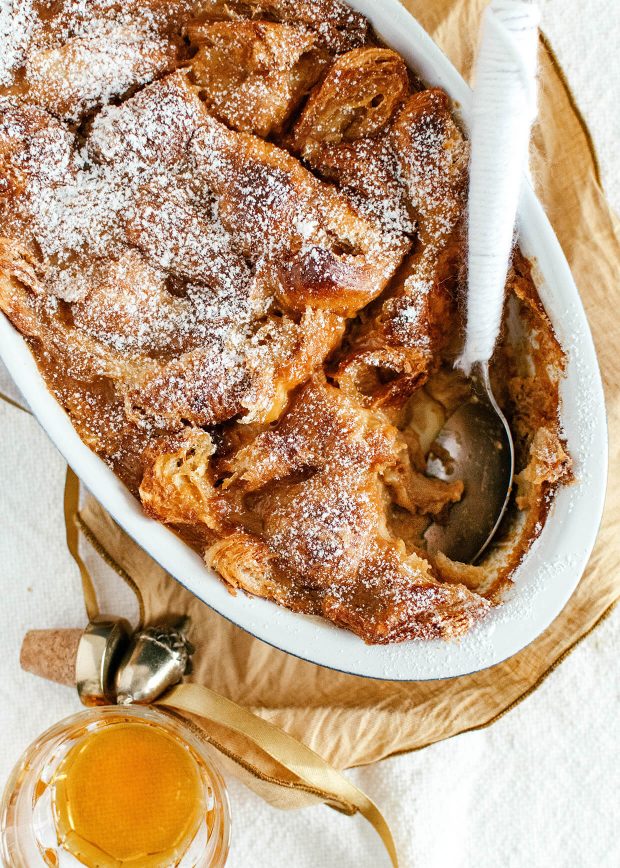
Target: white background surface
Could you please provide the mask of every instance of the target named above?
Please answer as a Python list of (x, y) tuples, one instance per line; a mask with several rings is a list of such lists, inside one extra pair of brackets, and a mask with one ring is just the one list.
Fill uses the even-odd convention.
[[(620, 642), (619, 610), (570, 656), (536, 693), (491, 728), (458, 737), (425, 750), (350, 773), (352, 779), (379, 803), (394, 831), (404, 868), (570, 868), (600, 868), (620, 865), (619, 810), (620, 768), (618, 761), (620, 678), (617, 649)], [(80, 707), (72, 692), (22, 673), (17, 662), (23, 632), (32, 627), (79, 626), (84, 622), (77, 572), (65, 549), (62, 504), (64, 463), (31, 418), (0, 404), (0, 787), (21, 751), (45, 728)], [(620, 170), (615, 158), (620, 136), (620, 2), (616, 0), (544, 0), (544, 24), (597, 144), (607, 191), (616, 210), (620, 210)], [(230, 785), (234, 828), (230, 865), (234, 868), (377, 868), (387, 863), (373, 833), (361, 819), (344, 817), (324, 807), (297, 813), (280, 813), (268, 807), (233, 781)], [(0, 370), (0, 389), (11, 390)]]

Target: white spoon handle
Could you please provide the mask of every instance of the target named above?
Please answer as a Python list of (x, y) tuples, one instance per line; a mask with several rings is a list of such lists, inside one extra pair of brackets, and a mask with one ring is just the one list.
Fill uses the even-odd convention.
[(537, 4), (521, 0), (492, 0), (484, 13), (479, 51), (476, 64), (471, 131), (471, 154), (468, 217), (468, 278), (467, 323), (465, 346), (459, 364), (468, 374), (475, 363), (488, 362), (492, 354), (500, 327), (506, 278), (513, 243), (515, 219), (523, 177), (527, 167), (530, 132), (537, 111), (536, 84), (538, 29), (540, 14)]

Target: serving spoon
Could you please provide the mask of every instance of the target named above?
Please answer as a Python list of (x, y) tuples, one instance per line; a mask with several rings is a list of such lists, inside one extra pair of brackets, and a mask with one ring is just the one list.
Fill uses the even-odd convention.
[(536, 113), (536, 79), (539, 9), (536, 3), (525, 0), (491, 0), (483, 17), (481, 39), (476, 64), (472, 111), (470, 177), (468, 207), (468, 277), (467, 322), (464, 350), (456, 364), (471, 378), (471, 398), (450, 416), (435, 439), (435, 447), (428, 460), (427, 474), (449, 481), (464, 481), (463, 499), (451, 507), (445, 523), (433, 522), (424, 535), (430, 554), (441, 551), (451, 559), (473, 564), (489, 546), (506, 511), (514, 480), (514, 445), (510, 427), (494, 396), (488, 367), (500, 329), (508, 267), (513, 246), (516, 215), (523, 175), (526, 170), (530, 132)]

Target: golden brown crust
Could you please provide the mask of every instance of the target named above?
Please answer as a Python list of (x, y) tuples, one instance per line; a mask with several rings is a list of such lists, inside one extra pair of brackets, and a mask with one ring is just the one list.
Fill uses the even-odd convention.
[(439, 366), (450, 338), (458, 334), (459, 322), (456, 300), (460, 269), (463, 256), (460, 229), (464, 206), (468, 149), (462, 135), (452, 119), (445, 94), (434, 89), (412, 95), (397, 113), (386, 135), (389, 161), (375, 149), (374, 155), (384, 172), (384, 189), (398, 182), (400, 189), (399, 203), (406, 202), (409, 212), (414, 215), (418, 235), (417, 248), (404, 264), (381, 304), (360, 325), (351, 337), (349, 350), (340, 363), (338, 378), (344, 383), (364, 381), (366, 393), (374, 405), (401, 404), (428, 379), (429, 374)]
[(494, 385), (518, 439), (518, 492), (501, 541), (506, 556), (474, 567), (427, 555), (423, 535), (431, 521), (447, 520), (464, 487), (426, 476), (427, 455), (446, 418), (470, 393), (452, 367), (461, 337), (459, 294), (464, 257), (462, 230), (469, 150), (443, 91), (421, 88), (397, 53), (378, 45), (364, 18), (337, 0), (188, 0), (90, 4), (86, 22), (63, 0), (32, 23), (0, 92), (0, 308), (28, 340), (51, 389), (88, 445), (106, 459), (140, 498), (147, 514), (167, 524), (201, 552), (230, 588), (260, 595), (299, 612), (320, 615), (374, 643), (460, 636), (486, 615), (543, 523), (554, 490), (570, 478), (570, 462), (558, 423), (558, 382), (564, 360), (525, 263), (517, 252), (508, 286), (511, 312), (532, 344), (511, 340), (508, 331), (493, 363)]
[(190, 147), (195, 175), (218, 197), (218, 213), (224, 227), (248, 255), (257, 250), (262, 254), (260, 275), (285, 307), (298, 312), (309, 306), (352, 316), (381, 292), (398, 267), (409, 246), (408, 238), (383, 231), (376, 221), (359, 213), (342, 194), (319, 181), (286, 152), (268, 142), (244, 133), (234, 133), (210, 117), (193, 136)]
[(76, 122), (85, 114), (112, 98), (121, 96), (132, 86), (145, 83), (174, 68), (177, 50), (166, 40), (156, 37), (146, 38), (136, 27), (117, 25), (108, 28), (105, 34), (72, 38), (62, 46), (44, 49), (30, 54), (26, 67), (26, 80), (29, 86), (28, 97), (55, 116)]
[(191, 44), (199, 48), (190, 61), (191, 80), (200, 90), (200, 94), (213, 114), (236, 130), (255, 133), (262, 137), (280, 133), (290, 116), (317, 80), (329, 59), (325, 54), (314, 49), (316, 39), (312, 33), (299, 27), (272, 22), (258, 21), (196, 23), (187, 29)]
[(306, 27), (315, 33), (317, 44), (337, 53), (350, 50), (363, 44), (368, 37), (368, 23), (364, 17), (353, 10), (342, 0), (206, 0), (200, 4), (199, 15), (201, 19), (212, 20), (235, 20), (256, 19), (283, 22)]
[(148, 447), (145, 456), (145, 471), (140, 488), (140, 498), (147, 514), (173, 525), (188, 524), (214, 529), (217, 523), (215, 518), (208, 509), (209, 500), (215, 495), (209, 461), (215, 450), (210, 434), (200, 429), (189, 429), (178, 435), (159, 439)]
[(408, 71), (401, 57), (390, 49), (366, 47), (353, 50), (337, 59), (318, 88), (310, 96), (293, 130), (291, 137), (291, 147), (312, 164), (319, 165), (321, 161), (320, 151), (323, 146), (334, 146), (372, 136), (380, 132), (391, 119), (396, 108), (403, 102), (409, 91), (409, 78)]

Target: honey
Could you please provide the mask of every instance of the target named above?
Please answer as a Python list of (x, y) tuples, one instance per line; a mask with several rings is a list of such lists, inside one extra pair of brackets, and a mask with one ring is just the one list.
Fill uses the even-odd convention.
[(1, 822), (4, 863), (14, 868), (76, 864), (100, 868), (218, 868), (226, 862), (229, 833), (228, 805), (223, 782), (213, 766), (205, 744), (179, 719), (152, 709), (108, 707), (82, 713), (49, 731), (31, 748), (13, 774), (5, 793)]
[(189, 750), (168, 733), (144, 723), (121, 723), (91, 734), (75, 745), (60, 765), (54, 780), (58, 830), (67, 850), (87, 864), (148, 868), (160, 864), (173, 865), (197, 832), (201, 817), (206, 808), (199, 769)]

